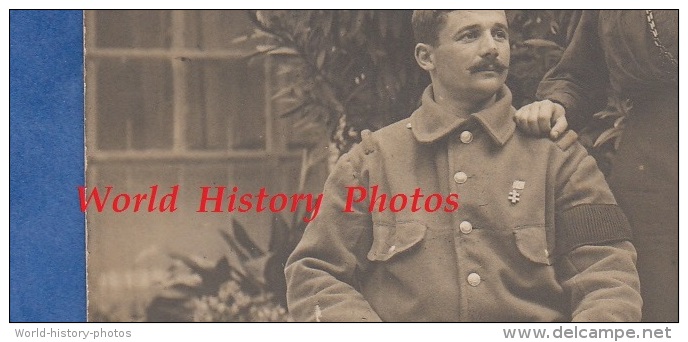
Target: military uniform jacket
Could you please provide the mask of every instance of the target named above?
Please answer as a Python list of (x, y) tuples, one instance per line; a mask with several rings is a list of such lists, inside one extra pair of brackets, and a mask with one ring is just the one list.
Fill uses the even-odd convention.
[[(422, 106), (408, 118), (363, 137), (363, 141), (340, 159), (326, 183), (319, 215), (308, 226), (285, 268), (289, 311), (296, 320), (343, 321), (639, 321), (641, 303), (635, 263), (636, 253), (631, 243), (628, 225), (594, 160), (576, 140), (575, 133), (568, 133), (556, 142), (524, 136), (515, 130), (510, 90), (504, 87), (491, 107), (465, 118), (444, 111), (434, 102), (431, 86), (424, 92)], [(436, 202), (452, 193), (459, 194), (459, 209), (449, 211), (412, 210), (409, 204), (401, 211), (370, 209), (370, 199), (352, 204), (352, 212), (344, 212), (350, 187), (362, 187), (370, 191), (376, 185), (378, 195), (413, 194), (419, 188), (424, 196), (420, 202), (435, 194), (429, 209), (433, 209)]]

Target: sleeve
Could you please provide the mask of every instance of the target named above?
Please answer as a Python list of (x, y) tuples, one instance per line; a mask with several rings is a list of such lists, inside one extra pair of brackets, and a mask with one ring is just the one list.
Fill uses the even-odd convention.
[(578, 130), (585, 126), (595, 112), (606, 104), (608, 83), (608, 71), (598, 33), (598, 11), (583, 11), (571, 41), (558, 64), (547, 73), (539, 85), (536, 96), (539, 99), (547, 99), (560, 104), (566, 109), (566, 116), (570, 126), (573, 130)]
[(372, 243), (372, 219), (365, 204), (353, 204), (353, 212), (345, 212), (348, 187), (367, 186), (367, 182), (360, 170), (362, 152), (359, 145), (341, 157), (325, 184), (320, 212), (307, 227), (301, 240), (287, 262), (285, 270), (287, 285), (287, 297), (289, 312), (296, 321), (380, 321), (379, 317), (357, 289), (357, 275), (366, 268), (367, 262), (366, 255)]
[(597, 167), (594, 160), (579, 143), (576, 143), (565, 151), (565, 160), (557, 175), (555, 226), (556, 252), (560, 257), (557, 270), (561, 284), (570, 300), (572, 322), (598, 322), (639, 321), (641, 317), (642, 300), (640, 296), (640, 286), (636, 266), (636, 251), (631, 242), (631, 230), (627, 220), (620, 208), (616, 203), (604, 177)]

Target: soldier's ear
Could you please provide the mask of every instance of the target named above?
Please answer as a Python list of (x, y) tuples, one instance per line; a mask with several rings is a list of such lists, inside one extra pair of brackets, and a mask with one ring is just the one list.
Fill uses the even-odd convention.
[(419, 66), (423, 69), (427, 71), (431, 71), (435, 68), (434, 63), (433, 46), (423, 43), (418, 43), (415, 47), (415, 58)]

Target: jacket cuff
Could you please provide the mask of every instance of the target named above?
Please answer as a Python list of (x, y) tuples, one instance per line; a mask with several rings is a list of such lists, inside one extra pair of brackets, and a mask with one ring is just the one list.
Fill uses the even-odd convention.
[(612, 204), (587, 204), (577, 206), (557, 214), (556, 221), (556, 255), (563, 255), (578, 247), (585, 245), (598, 245), (627, 240), (630, 241), (632, 237), (631, 229), (626, 217), (618, 205)]

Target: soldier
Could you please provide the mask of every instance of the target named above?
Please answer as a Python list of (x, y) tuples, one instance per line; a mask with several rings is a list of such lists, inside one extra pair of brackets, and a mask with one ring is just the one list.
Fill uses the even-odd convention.
[(523, 107), (515, 115), (519, 127), (529, 134), (555, 137), (569, 126), (576, 131), (591, 122), (595, 113), (621, 115), (623, 131), (618, 148), (610, 162), (609, 184), (616, 198), (630, 220), (638, 256), (638, 268), (644, 302), (643, 322), (678, 322), (678, 229), (678, 60), (673, 56), (678, 56), (678, 10), (610, 10), (606, 11), (584, 11), (571, 42), (558, 65), (545, 76), (538, 89), (538, 97), (544, 100)]
[[(372, 133), (364, 132), (362, 143), (343, 156), (326, 182), (320, 215), (308, 227), (286, 266), (288, 308), (296, 320), (338, 321), (639, 321), (642, 302), (628, 224), (594, 161), (578, 143), (574, 132), (562, 135), (557, 141), (528, 137), (515, 130), (510, 90), (505, 86), (510, 54), (507, 21), (503, 11), (461, 11), (415, 11), (412, 22), (417, 42), (415, 56), (419, 66), (430, 73), (432, 83), (423, 94), (421, 107), (408, 118)], [(459, 194), (460, 202), (457, 210), (371, 210), (369, 200), (353, 203), (347, 198), (348, 188), (367, 189), (376, 186), (379, 193), (412, 195), (419, 188), (426, 194)]]

